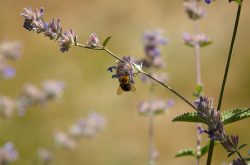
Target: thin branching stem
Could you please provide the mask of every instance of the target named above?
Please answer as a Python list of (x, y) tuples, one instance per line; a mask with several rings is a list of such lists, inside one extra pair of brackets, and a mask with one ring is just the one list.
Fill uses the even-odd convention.
[[(234, 44), (236, 37), (238, 27), (239, 19), (240, 19), (241, 7), (242, 4), (238, 4), (238, 8), (235, 22), (234, 29), (230, 46), (227, 62), (226, 66), (223, 80), (221, 90), (218, 104), (217, 109), (219, 111), (220, 111), (223, 97), (225, 85), (226, 85), (226, 82), (229, 69), (231, 58), (234, 46)], [(210, 140), (210, 146), (208, 155), (207, 160), (207, 165), (211, 165), (212, 158), (214, 145), (214, 141), (212, 140)]]
[[(153, 76), (146, 72), (141, 70), (142, 71), (138, 71), (141, 73), (152, 79), (167, 89), (173, 93), (185, 102), (194, 109), (196, 110), (196, 107), (184, 97), (176, 91), (169, 86), (167, 85), (155, 78)], [(85, 45), (78, 43), (75, 45), (77, 46), (90, 49), (95, 50), (103, 50), (109, 54), (116, 59), (120, 61), (125, 62), (114, 53), (105, 47), (101, 46), (94, 48), (89, 47)]]

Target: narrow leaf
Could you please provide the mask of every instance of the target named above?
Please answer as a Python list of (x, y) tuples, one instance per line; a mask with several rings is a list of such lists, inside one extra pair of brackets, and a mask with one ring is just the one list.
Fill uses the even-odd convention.
[(234, 151), (230, 153), (226, 156), (228, 157), (232, 156), (235, 152), (236, 154), (236, 151)]
[(201, 151), (201, 153), (200, 157), (204, 156), (209, 150), (210, 144), (209, 142), (208, 144), (202, 147), (200, 151)]
[(239, 150), (245, 147), (246, 145), (247, 147), (247, 144), (243, 144), (239, 146), (238, 149)]
[(175, 156), (176, 157), (190, 156), (194, 156), (195, 157), (196, 156), (195, 151), (194, 149), (190, 148), (186, 149), (183, 149), (179, 151), (178, 152)]
[(195, 93), (194, 91), (193, 96), (197, 97), (201, 97), (200, 96), (203, 90), (203, 86), (201, 85), (197, 85), (195, 89)]
[(104, 41), (102, 45), (104, 46), (102, 47), (106, 47), (106, 46), (108, 42), (111, 38), (113, 36), (108, 36)]
[(185, 122), (192, 122), (199, 123), (203, 123), (207, 124), (206, 123), (203, 119), (200, 118), (196, 112), (191, 112), (193, 113), (187, 112), (189, 113), (185, 113), (179, 116), (175, 117), (172, 121), (174, 122), (178, 121)]
[(202, 48), (212, 44), (214, 42), (211, 41), (206, 42), (201, 43), (201, 45), (200, 45)]
[(232, 123), (246, 118), (250, 117), (250, 108), (235, 108), (237, 109), (233, 109), (225, 111), (222, 114), (222, 121), (224, 125)]

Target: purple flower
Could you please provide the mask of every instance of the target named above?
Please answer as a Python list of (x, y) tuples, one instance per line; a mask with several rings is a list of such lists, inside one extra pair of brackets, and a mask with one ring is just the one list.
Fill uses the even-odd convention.
[(20, 42), (16, 41), (7, 41), (9, 42), (4, 42), (0, 44), (0, 57), (1, 55), (1, 54), (6, 58), (15, 60), (19, 58), (20, 58), (21, 54), (21, 46)]
[(99, 45), (99, 41), (98, 37), (96, 33), (91, 33), (88, 40), (87, 39), (86, 45), (92, 48), (94, 48), (98, 46)]
[(46, 98), (46, 99), (50, 99), (59, 98), (63, 95), (64, 88), (65, 86), (63, 82), (54, 80), (47, 80), (43, 82), (43, 92)]
[(222, 121), (221, 120), (221, 116), (220, 111), (215, 110), (213, 107), (213, 98), (201, 97), (199, 99), (195, 101), (196, 110), (198, 114), (199, 117), (204, 120), (208, 127), (208, 130), (201, 131), (202, 134), (202, 132), (207, 133), (212, 140), (223, 141), (224, 141), (225, 137), (226, 137)]
[(166, 101), (158, 100), (150, 100), (148, 101), (144, 101), (140, 103), (139, 102), (138, 109), (139, 113), (143, 115), (147, 116), (151, 114), (154, 114), (155, 115), (163, 113), (168, 109), (173, 106), (174, 102), (173, 100)]
[(210, 41), (209, 37), (202, 33), (198, 34), (191, 34), (187, 32), (183, 33), (183, 39), (185, 43), (186, 44), (190, 46), (195, 46), (197, 44), (201, 46), (210, 42)]
[(62, 28), (60, 24), (60, 19), (57, 19), (56, 23), (54, 19), (53, 18), (52, 22), (48, 23), (48, 27), (46, 29), (44, 33), (45, 36), (47, 36), (52, 40), (56, 39), (56, 40), (60, 38), (62, 35)]
[(44, 148), (39, 148), (37, 152), (37, 154), (40, 159), (44, 164), (45, 165), (47, 165), (51, 163), (53, 159), (53, 154), (48, 150)]
[(76, 45), (77, 43), (77, 37), (73, 31), (72, 29), (69, 30), (64, 32), (60, 38), (59, 37), (60, 51), (62, 51), (64, 54), (64, 52), (69, 50), (69, 49), (72, 45)]
[(12, 116), (14, 109), (14, 101), (11, 99), (7, 97), (0, 97), (0, 112), (3, 116), (4, 117), (8, 118)]
[(191, 0), (189, 1), (185, 1), (184, 4), (184, 8), (190, 19), (195, 20), (197, 20), (205, 16), (206, 15), (206, 11), (200, 6), (198, 1), (196, 0)]
[(16, 73), (15, 69), (13, 67), (6, 65), (2, 64), (2, 66), (0, 63), (0, 78), (3, 77), (5, 79), (9, 79), (14, 77)]
[(205, 3), (209, 4), (214, 0), (205, 0)]
[(18, 159), (19, 156), (17, 151), (14, 147), (14, 144), (11, 142), (7, 142), (4, 146), (0, 148), (0, 164), (3, 165), (8, 164)]
[(78, 138), (82, 137), (93, 138), (101, 131), (103, 130), (106, 125), (106, 121), (105, 117), (104, 117), (100, 114), (95, 112), (91, 112), (87, 117), (88, 118), (78, 120), (70, 129), (70, 133), (73, 137)]
[(39, 9), (32, 10), (32, 8), (24, 8), (24, 12), (20, 14), (25, 18), (25, 20), (23, 26), (25, 28), (30, 31), (30, 30), (34, 30), (38, 32), (36, 33), (44, 32), (46, 28), (46, 24), (43, 20), (42, 18), (44, 14), (44, 8), (42, 7)]

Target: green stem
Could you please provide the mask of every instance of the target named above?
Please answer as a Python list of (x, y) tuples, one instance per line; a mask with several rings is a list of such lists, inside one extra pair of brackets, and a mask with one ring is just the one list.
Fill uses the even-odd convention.
[(237, 154), (241, 160), (244, 165), (247, 165), (245, 161), (241, 155), (239, 151), (236, 151)]
[[(217, 110), (220, 111), (221, 106), (224, 92), (224, 90), (226, 82), (229, 69), (231, 58), (233, 50), (235, 40), (237, 32), (238, 26), (241, 10), (241, 5), (238, 5), (237, 15), (236, 18), (234, 28), (233, 34), (230, 47), (228, 57), (226, 66), (223, 80), (220, 94)], [(210, 145), (207, 161), (207, 165), (211, 165), (212, 158), (214, 145), (214, 141), (212, 140), (210, 140)]]

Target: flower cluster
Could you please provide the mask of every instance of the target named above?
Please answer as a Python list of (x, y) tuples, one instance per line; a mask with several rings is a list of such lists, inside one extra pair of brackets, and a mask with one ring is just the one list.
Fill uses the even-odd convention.
[(20, 14), (25, 18), (23, 27), (28, 30), (30, 31), (32, 30), (37, 32), (38, 33), (44, 33), (44, 35), (48, 37), (52, 40), (58, 40), (60, 47), (60, 51), (64, 52), (69, 50), (70, 47), (77, 44), (77, 37), (72, 29), (68, 30), (63, 32), (60, 21), (60, 19), (57, 19), (55, 22), (55, 19), (52, 19), (52, 21), (48, 23), (49, 22), (45, 22), (43, 18), (44, 13), (44, 9), (42, 6), (40, 9), (36, 9), (32, 10), (32, 8), (24, 8), (24, 12)]
[(139, 113), (143, 115), (148, 116), (152, 114), (159, 114), (163, 113), (168, 109), (173, 106), (174, 102), (173, 100), (164, 101), (160, 100), (150, 100), (146, 101), (143, 101), (139, 103), (138, 108)]
[(15, 76), (15, 70), (12, 66), (8, 65), (7, 61), (10, 60), (14, 60), (18, 59), (21, 55), (21, 46), (20, 42), (14, 41), (7, 41), (9, 42), (4, 42), (0, 44), (0, 78), (7, 79), (11, 78)]
[(60, 81), (52, 80), (45, 80), (42, 85), (42, 89), (41, 89), (36, 86), (32, 84), (25, 84), (20, 95), (17, 99), (16, 104), (16, 108), (19, 114), (19, 115), (23, 116), (28, 108), (34, 105), (43, 105), (47, 103), (50, 100), (56, 99), (62, 96), (64, 89), (64, 83)]
[(80, 139), (81, 138), (94, 138), (99, 132), (103, 130), (103, 129), (106, 125), (106, 119), (100, 114), (95, 112), (91, 112), (85, 119), (80, 119), (75, 123), (71, 126), (68, 132), (56, 132), (54, 135), (54, 140), (56, 145), (60, 147), (71, 149), (73, 149), (74, 148), (76, 144), (76, 140)]
[(60, 81), (52, 80), (47, 80), (43, 82), (42, 87), (41, 89), (36, 86), (33, 84), (28, 84), (24, 85), (22, 90), (18, 98), (14, 99), (9, 98), (4, 96), (0, 96), (0, 112), (3, 117), (11, 117), (14, 111), (17, 110), (18, 114), (22, 117), (26, 112), (28, 108), (34, 105), (43, 105), (47, 103), (48, 101), (56, 99), (61, 97), (63, 93), (64, 89), (64, 83)]
[(195, 20), (197, 20), (204, 17), (206, 15), (206, 11), (199, 5), (199, 1), (197, 0), (188, 0), (184, 2), (184, 8), (190, 19)]
[(201, 46), (208, 44), (210, 41), (209, 37), (206, 35), (202, 33), (196, 34), (191, 34), (187, 32), (186, 31), (183, 35), (183, 39), (186, 45), (193, 46), (195, 46), (197, 43), (200, 47)]
[(195, 101), (195, 104), (198, 115), (204, 121), (208, 127), (208, 130), (205, 130), (199, 127), (198, 128), (199, 132), (202, 133), (207, 133), (212, 140), (223, 141), (225, 141), (224, 140), (226, 136), (224, 130), (223, 124), (221, 120), (221, 113), (213, 108), (213, 100), (212, 98), (204, 97), (200, 97), (199, 99)]
[(164, 61), (163, 61), (161, 56), (160, 45), (164, 45), (167, 44), (168, 40), (162, 36), (162, 30), (161, 30), (157, 29), (159, 30), (146, 31), (143, 36), (144, 50), (146, 56), (142, 59), (137, 62), (138, 63), (142, 63), (144, 67), (148, 67), (146, 68), (152, 67), (156, 67), (156, 68), (160, 67), (164, 67), (165, 65)]
[(14, 144), (11, 142), (7, 142), (4, 146), (0, 148), (0, 165), (5, 165), (10, 163), (18, 159), (19, 156), (17, 151), (14, 147)]

